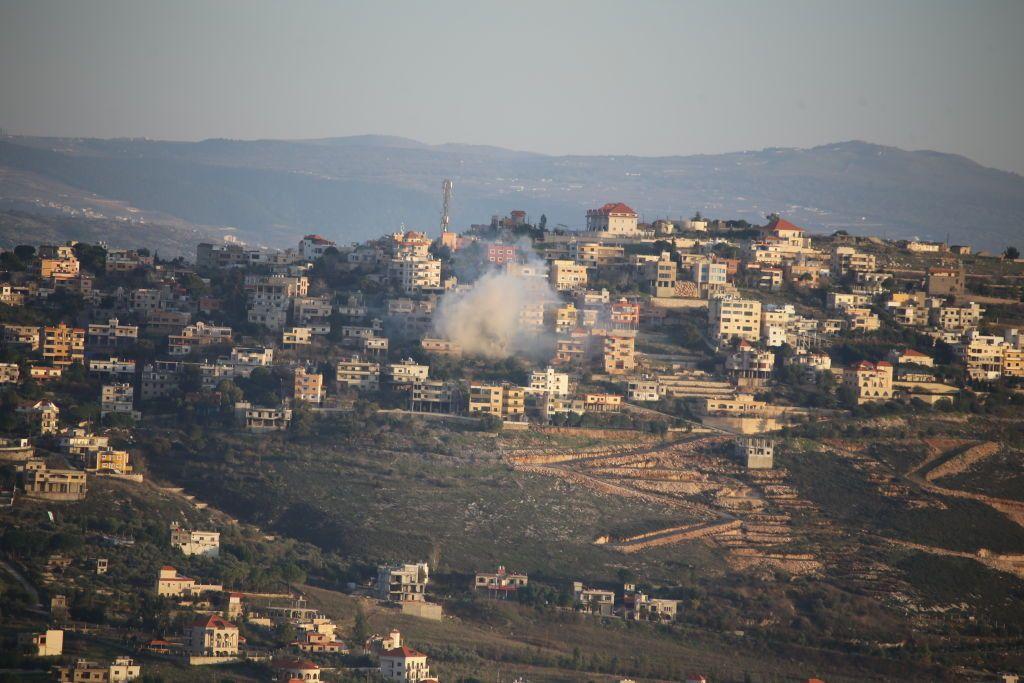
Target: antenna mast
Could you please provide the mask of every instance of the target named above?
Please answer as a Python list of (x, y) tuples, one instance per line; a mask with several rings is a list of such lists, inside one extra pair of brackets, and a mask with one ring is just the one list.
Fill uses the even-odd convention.
[(450, 179), (445, 179), (442, 184), (443, 202), (441, 220), (441, 230), (442, 234), (447, 233), (450, 221), (450, 217), (449, 213), (452, 194), (453, 184)]

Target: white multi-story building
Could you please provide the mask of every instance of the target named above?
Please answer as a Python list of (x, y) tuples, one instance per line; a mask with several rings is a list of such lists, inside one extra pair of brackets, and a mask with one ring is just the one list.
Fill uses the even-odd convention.
[(599, 208), (588, 211), (586, 216), (587, 222), (587, 231), (592, 232), (598, 232), (621, 236), (635, 236), (639, 234), (638, 227), (638, 214), (626, 204), (620, 203), (608, 203)]
[(321, 235), (311, 234), (303, 237), (298, 246), (299, 254), (304, 258), (314, 260), (323, 256), (327, 249), (335, 247), (335, 243), (320, 236)]
[(553, 368), (549, 367), (544, 370), (535, 371), (531, 374), (530, 381), (530, 387), (531, 391), (546, 393), (556, 396), (567, 396), (569, 393), (569, 374), (558, 372)]
[(389, 263), (388, 276), (391, 281), (397, 283), (403, 292), (412, 293), (428, 290), (438, 290), (441, 286), (441, 264), (439, 260), (410, 255), (393, 258)]

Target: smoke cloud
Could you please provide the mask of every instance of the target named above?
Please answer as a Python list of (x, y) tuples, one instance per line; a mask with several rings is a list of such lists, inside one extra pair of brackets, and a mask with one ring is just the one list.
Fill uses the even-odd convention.
[(441, 300), (434, 321), (435, 332), (440, 336), (461, 345), (464, 353), (497, 359), (517, 355), (539, 357), (552, 351), (554, 340), (548, 332), (524, 324), (524, 312), (537, 313), (545, 305), (560, 300), (545, 278), (489, 270), (466, 290), (448, 292)]

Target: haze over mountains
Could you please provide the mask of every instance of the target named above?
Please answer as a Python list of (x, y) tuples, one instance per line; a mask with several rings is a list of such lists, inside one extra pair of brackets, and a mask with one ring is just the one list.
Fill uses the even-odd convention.
[(278, 246), (293, 244), (301, 233), (317, 232), (341, 242), (361, 240), (404, 227), (437, 233), (441, 180), (450, 177), (456, 186), (451, 226), (458, 230), (513, 209), (524, 209), (534, 221), (546, 213), (549, 226), (582, 227), (585, 210), (609, 201), (625, 201), (646, 219), (687, 217), (697, 210), (710, 217), (762, 220), (765, 213), (778, 212), (814, 231), (844, 229), (852, 233), (969, 243), (992, 252), (1024, 240), (1024, 177), (981, 166), (961, 156), (926, 151), (909, 151), (854, 141), (803, 149), (771, 149), (715, 155), (654, 157), (610, 156), (550, 156), (491, 147), (450, 144), (434, 145), (388, 136), (359, 136), (305, 141), (239, 141), (218, 139), (192, 143), (131, 139), (5, 138), (0, 141), (0, 209), (59, 211), (88, 204), (105, 215), (145, 216), (148, 223), (206, 225), (197, 232), (216, 236), (227, 225), (248, 242)]

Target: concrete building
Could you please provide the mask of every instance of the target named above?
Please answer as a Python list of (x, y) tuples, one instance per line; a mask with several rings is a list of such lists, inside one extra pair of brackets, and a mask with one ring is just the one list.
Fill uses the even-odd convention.
[(532, 372), (530, 379), (530, 389), (535, 392), (541, 392), (551, 394), (557, 396), (567, 396), (569, 393), (569, 375), (566, 373), (558, 372), (553, 367), (549, 367), (544, 370), (539, 370)]
[(51, 657), (63, 655), (63, 631), (59, 629), (48, 629), (39, 633), (18, 634), (19, 645), (29, 648), (33, 656), (42, 657)]
[(282, 348), (295, 348), (299, 346), (309, 346), (312, 342), (313, 333), (311, 328), (302, 326), (297, 326), (293, 327), (282, 329)]
[(713, 289), (728, 284), (728, 267), (725, 263), (710, 261), (702, 261), (691, 265), (691, 279), (699, 286), (703, 285), (705, 289), (709, 288)]
[(648, 262), (643, 264), (644, 278), (647, 284), (647, 291), (657, 298), (668, 298), (677, 296), (678, 272), (678, 265), (672, 258), (670, 252), (662, 251), (656, 261)]
[(740, 385), (752, 385), (762, 383), (770, 378), (774, 370), (775, 356), (773, 352), (756, 348), (745, 340), (741, 340), (738, 346), (727, 355), (724, 366), (727, 373)]
[(292, 683), (295, 681), (321, 681), (321, 670), (319, 666), (313, 662), (308, 660), (289, 658), (283, 658), (281, 659), (274, 659), (271, 664), (272, 668), (277, 672), (278, 680)]
[(300, 241), (298, 247), (299, 254), (306, 259), (315, 260), (323, 256), (326, 251), (331, 248), (336, 246), (334, 242), (316, 234), (311, 234), (303, 237)]
[(553, 287), (559, 291), (568, 291), (582, 289), (586, 287), (588, 280), (587, 267), (568, 260), (560, 260), (556, 259), (550, 263), (549, 279)]
[(891, 400), (893, 396), (893, 366), (884, 360), (874, 364), (866, 360), (844, 370), (844, 382), (854, 389), (858, 404)]
[(62, 322), (54, 327), (47, 326), (43, 328), (42, 354), (45, 361), (57, 367), (66, 367), (76, 362), (82, 363), (84, 359), (85, 338), (86, 334), (85, 329), (69, 326)]
[(131, 384), (127, 383), (103, 384), (101, 391), (101, 417), (111, 414), (124, 414), (135, 417), (134, 404), (134, 390)]
[(222, 585), (208, 584), (200, 584), (194, 579), (180, 575), (173, 566), (164, 566), (159, 569), (155, 589), (156, 595), (163, 597), (191, 597), (200, 595), (205, 592), (218, 592), (223, 590)]
[(380, 384), (380, 367), (379, 363), (360, 359), (357, 355), (346, 360), (339, 361), (335, 367), (336, 381), (338, 385), (364, 391), (378, 391)]
[(394, 283), (405, 293), (414, 293), (429, 290), (439, 290), (441, 286), (441, 262), (432, 258), (409, 255), (394, 258), (389, 262), (388, 275), (389, 280)]
[(759, 301), (742, 299), (722, 298), (710, 300), (708, 316), (709, 324), (709, 335), (716, 340), (728, 340), (735, 337), (751, 342), (760, 341), (762, 305)]
[(638, 378), (630, 379), (627, 386), (627, 396), (630, 401), (641, 402), (655, 402), (661, 399), (659, 382), (655, 379), (644, 377)]
[(424, 352), (438, 355), (453, 356), (457, 357), (462, 355), (462, 347), (459, 343), (443, 339), (428, 338), (421, 338), (420, 345)]
[(233, 657), (239, 654), (239, 630), (234, 624), (216, 615), (208, 615), (195, 620), (184, 629), (184, 644), (186, 652), (190, 655), (196, 657)]
[(137, 664), (129, 657), (117, 657), (109, 664), (103, 664), (83, 659), (76, 660), (74, 664), (64, 665), (54, 668), (59, 683), (119, 683), (136, 680), (141, 677), (141, 665)]
[(503, 419), (516, 421), (521, 420), (525, 414), (525, 389), (510, 384), (490, 385), (470, 384), (468, 410), (470, 415), (474, 416), (489, 415)]
[(113, 378), (121, 377), (127, 379), (135, 376), (136, 364), (134, 360), (111, 357), (105, 359), (97, 358), (87, 360), (89, 373), (95, 376)]
[(832, 252), (831, 272), (834, 276), (839, 277), (856, 272), (872, 272), (876, 270), (876, 259), (874, 255), (861, 252), (849, 246), (835, 246)]
[(610, 616), (614, 607), (615, 593), (611, 591), (586, 587), (580, 582), (573, 582), (572, 587), (573, 599), (578, 610), (604, 616)]
[(606, 233), (610, 235), (633, 237), (638, 236), (638, 214), (630, 207), (623, 203), (608, 203), (599, 208), (590, 210), (586, 214), (588, 232)]
[(82, 500), (87, 496), (87, 473), (78, 470), (57, 468), (53, 469), (48, 468), (44, 460), (30, 460), (24, 465), (23, 480), (23, 490), (26, 497), (59, 502), (70, 502)]
[(736, 455), (745, 465), (747, 469), (769, 469), (773, 467), (773, 461), (775, 442), (770, 439), (759, 437), (751, 437), (736, 440)]
[(430, 675), (427, 657), (426, 655), (403, 645), (396, 648), (383, 651), (379, 654), (380, 674), (385, 681), (406, 681), (411, 682), (433, 680)]
[(629, 374), (634, 371), (636, 367), (635, 338), (631, 336), (608, 335), (604, 337), (602, 347), (604, 373), (611, 375)]
[(934, 359), (928, 355), (910, 348), (904, 348), (900, 349), (894, 349), (889, 352), (886, 359), (891, 363), (895, 365), (913, 364), (926, 367), (934, 367)]
[(436, 413), (447, 414), (456, 412), (459, 398), (458, 385), (446, 381), (429, 379), (413, 383), (410, 395), (410, 410), (417, 412)]
[(79, 276), (80, 272), (80, 262), (73, 256), (66, 258), (41, 258), (39, 266), (41, 279), (69, 280)]
[(85, 471), (104, 474), (130, 474), (133, 469), (130, 463), (130, 455), (128, 451), (105, 448), (106, 449), (92, 450), (85, 453), (83, 458)]
[(293, 397), (296, 402), (301, 402), (318, 405), (322, 402), (323, 396), (323, 376), (318, 373), (308, 371), (303, 367), (295, 368), (293, 384)]
[(933, 267), (928, 269), (926, 277), (926, 292), (930, 296), (955, 298), (964, 294), (966, 283), (965, 272), (962, 264), (955, 267)]
[(971, 302), (964, 306), (944, 305), (929, 310), (929, 321), (932, 326), (944, 331), (965, 332), (978, 327), (985, 310), (975, 302)]
[(17, 363), (0, 363), (0, 384), (13, 383), (17, 383), (20, 376), (20, 369)]
[(408, 386), (428, 379), (429, 373), (429, 365), (424, 365), (416, 363), (413, 359), (409, 358), (401, 362), (390, 364), (387, 372), (389, 379), (392, 385), (401, 386)]
[(618, 245), (608, 245), (601, 242), (597, 242), (574, 240), (568, 244), (568, 255), (570, 259), (581, 265), (592, 267), (606, 266), (625, 262), (625, 251), (623, 247)]
[(231, 327), (209, 325), (201, 321), (185, 327), (177, 334), (168, 335), (168, 353), (172, 356), (184, 356), (208, 346), (231, 344), (232, 332)]
[(499, 566), (495, 572), (477, 572), (474, 577), (472, 589), (476, 591), (486, 591), (492, 597), (504, 599), (514, 595), (519, 589), (528, 585), (528, 575), (524, 573), (510, 572), (503, 566)]
[(485, 256), (486, 262), (500, 267), (506, 263), (516, 262), (518, 259), (518, 249), (515, 245), (493, 244), (487, 244), (485, 250)]
[(253, 406), (247, 402), (237, 402), (234, 408), (236, 421), (246, 429), (252, 431), (282, 431), (287, 429), (290, 424), (292, 416), (292, 409), (284, 407), (273, 407)]
[(117, 318), (111, 318), (105, 323), (92, 323), (87, 326), (87, 342), (91, 350), (95, 347), (115, 349), (134, 346), (138, 338), (138, 325), (122, 325)]
[(15, 325), (5, 324), (3, 327), (3, 341), (5, 345), (23, 346), (30, 351), (39, 350), (41, 343), (40, 327), (25, 325)]
[(425, 588), (429, 580), (429, 567), (427, 563), (422, 562), (414, 564), (378, 565), (377, 582), (377, 592), (379, 599), (389, 602), (399, 603), (406, 602), (420, 602), (425, 601)]
[(220, 536), (219, 532), (200, 530), (183, 529), (177, 522), (171, 522), (170, 527), (170, 542), (171, 546), (178, 549), (185, 555), (197, 555), (215, 558), (219, 556), (219, 542)]
[(30, 430), (39, 435), (56, 434), (59, 430), (59, 421), (60, 409), (52, 401), (40, 400), (31, 406), (18, 408), (17, 410), (27, 422)]

